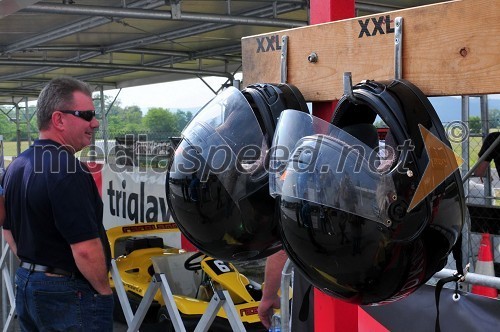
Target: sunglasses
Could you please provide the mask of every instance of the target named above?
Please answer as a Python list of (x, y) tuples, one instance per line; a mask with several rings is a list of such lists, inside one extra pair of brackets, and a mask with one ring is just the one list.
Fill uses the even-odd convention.
[(67, 114), (71, 114), (84, 120), (90, 122), (96, 115), (95, 111), (93, 110), (73, 111), (75, 110), (60, 110), (59, 112)]

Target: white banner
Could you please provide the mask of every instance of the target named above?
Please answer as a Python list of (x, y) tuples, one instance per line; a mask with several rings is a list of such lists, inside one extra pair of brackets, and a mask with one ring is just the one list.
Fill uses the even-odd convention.
[(114, 170), (107, 163), (102, 170), (102, 198), (104, 205), (104, 225), (106, 229), (117, 226), (134, 223), (138, 223), (164, 221), (172, 221), (165, 197), (165, 186), (166, 172), (159, 173), (154, 171), (136, 167), (127, 172), (123, 168), (118, 172)]

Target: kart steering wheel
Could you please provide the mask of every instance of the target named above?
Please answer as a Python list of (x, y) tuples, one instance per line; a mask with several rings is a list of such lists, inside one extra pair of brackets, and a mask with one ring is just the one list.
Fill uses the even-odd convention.
[(189, 257), (184, 263), (185, 270), (186, 269), (190, 271), (197, 271), (201, 269), (201, 260), (196, 262), (192, 262), (196, 259), (201, 256), (207, 256), (202, 252), (196, 252), (196, 253)]

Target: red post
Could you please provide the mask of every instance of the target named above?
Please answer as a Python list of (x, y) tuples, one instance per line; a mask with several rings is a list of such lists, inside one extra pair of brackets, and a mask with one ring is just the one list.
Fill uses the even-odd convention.
[(339, 20), (350, 18), (354, 17), (355, 13), (355, 0), (311, 0), (310, 5), (310, 24), (316, 24)]
[[(355, 15), (355, 0), (311, 0), (310, 5), (310, 24), (316, 24), (351, 18)], [(323, 120), (330, 121), (333, 115), (333, 111), (338, 101), (329, 101), (327, 102), (317, 102), (313, 103), (313, 114), (318, 117), (322, 118)]]
[[(320, 332), (333, 332), (358, 331), (358, 306), (346, 303), (328, 296), (315, 289), (314, 298), (314, 315), (315, 331)], [(355, 17), (355, 0), (311, 0), (310, 5), (310, 24), (316, 24)], [(319, 102), (313, 103), (313, 114), (327, 121), (331, 120), (337, 101)]]
[(181, 235), (181, 248), (189, 252), (197, 252), (198, 250), (182, 233)]
[(98, 189), (100, 195), (102, 198), (102, 172), (103, 164), (98, 163), (94, 162), (86, 162), (86, 164), (89, 170), (92, 175)]

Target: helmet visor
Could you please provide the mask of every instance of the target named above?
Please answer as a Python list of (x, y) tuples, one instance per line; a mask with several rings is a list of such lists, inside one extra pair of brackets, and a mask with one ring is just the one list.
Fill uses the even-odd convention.
[(285, 196), (327, 206), (371, 220), (382, 223), (387, 225), (389, 219), (387, 215), (388, 207), (396, 198), (396, 192), (392, 174), (387, 172), (387, 156), (381, 147), (372, 148), (362, 142), (341, 129), (327, 122), (308, 114), (287, 109), (280, 118), (274, 138), (270, 160), (270, 193), (274, 196)]
[[(242, 198), (258, 189), (262, 185), (256, 180), (267, 173), (263, 165), (268, 148), (258, 121), (249, 103), (240, 91), (233, 87), (229, 87), (206, 104), (191, 121), (182, 132), (183, 138), (195, 149), (196, 153), (194, 157), (200, 159), (192, 161), (201, 167), (201, 181), (208, 181), (209, 177), (216, 176), (236, 203)], [(193, 167), (186, 167), (187, 170)]]

